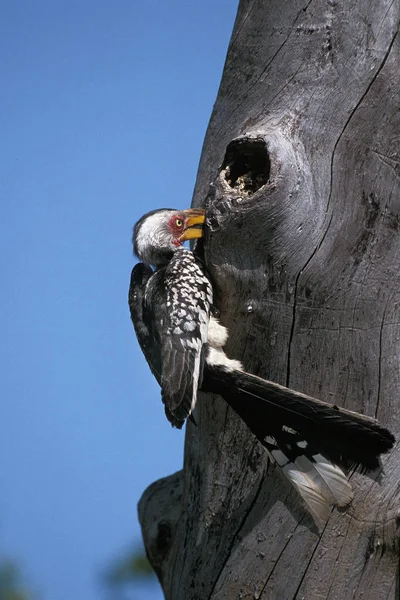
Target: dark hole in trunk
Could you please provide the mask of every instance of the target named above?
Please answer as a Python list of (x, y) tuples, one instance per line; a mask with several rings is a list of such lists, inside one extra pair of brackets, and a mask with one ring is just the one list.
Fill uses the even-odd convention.
[(262, 139), (241, 138), (233, 141), (228, 145), (223, 163), (221, 168), (221, 172), (228, 185), (242, 195), (249, 196), (253, 194), (268, 182), (270, 175), (270, 169), (271, 165), (269, 155), (265, 141)]

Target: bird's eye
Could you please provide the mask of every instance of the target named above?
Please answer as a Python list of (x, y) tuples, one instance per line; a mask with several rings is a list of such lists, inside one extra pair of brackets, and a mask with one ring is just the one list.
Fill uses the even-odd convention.
[(175, 224), (177, 228), (182, 228), (183, 226), (183, 221), (180, 219), (178, 217), (175, 221)]

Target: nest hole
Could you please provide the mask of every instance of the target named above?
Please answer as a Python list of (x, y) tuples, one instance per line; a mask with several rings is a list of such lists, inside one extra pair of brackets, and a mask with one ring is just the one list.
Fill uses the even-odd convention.
[(230, 187), (244, 196), (249, 196), (253, 194), (257, 191), (269, 181), (271, 164), (269, 155), (265, 141), (261, 139), (255, 139), (241, 138), (243, 139), (234, 140), (228, 145), (221, 171), (222, 175)]

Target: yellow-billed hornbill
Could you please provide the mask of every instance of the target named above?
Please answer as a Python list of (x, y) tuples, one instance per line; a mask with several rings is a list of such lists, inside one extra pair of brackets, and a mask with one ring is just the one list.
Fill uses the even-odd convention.
[(201, 209), (176, 210), (160, 209), (146, 214), (135, 225), (133, 234), (134, 252), (143, 262), (133, 267), (129, 295), (129, 306), (138, 341), (154, 375), (160, 385), (166, 416), (173, 426), (180, 428), (195, 408), (198, 390), (219, 394), (237, 413), (267, 450), (302, 497), (311, 512), (319, 519), (327, 519), (331, 505), (343, 507), (350, 503), (353, 495), (348, 479), (340, 467), (372, 470), (379, 466), (379, 456), (392, 448), (395, 440), (392, 434), (373, 419), (312, 398), (245, 372), (240, 362), (227, 357), (223, 349), (228, 336), (227, 331), (214, 316), (212, 286), (202, 263), (194, 253), (182, 246), (184, 241), (202, 237), (205, 214)]

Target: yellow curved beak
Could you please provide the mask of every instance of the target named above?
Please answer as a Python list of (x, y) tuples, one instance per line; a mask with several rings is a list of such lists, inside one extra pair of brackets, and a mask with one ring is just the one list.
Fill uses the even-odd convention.
[(203, 237), (203, 226), (205, 222), (205, 209), (187, 209), (182, 212), (185, 218), (184, 225), (184, 230), (182, 234), (178, 240), (182, 242), (189, 240), (196, 239)]

